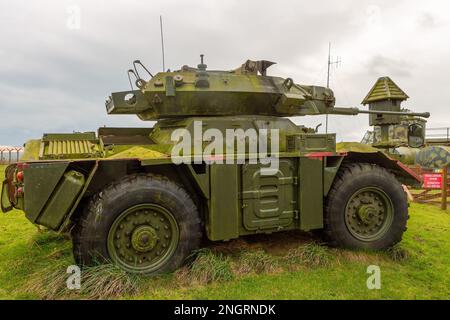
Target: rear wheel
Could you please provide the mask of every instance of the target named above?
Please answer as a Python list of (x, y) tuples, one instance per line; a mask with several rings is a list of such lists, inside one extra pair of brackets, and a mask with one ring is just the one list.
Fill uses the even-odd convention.
[(163, 176), (140, 174), (126, 177), (120, 181), (111, 185), (94, 197), (87, 206), (72, 232), (75, 261), (82, 265), (91, 265), (101, 261), (110, 260), (125, 270), (132, 273), (153, 274), (173, 271), (181, 265), (186, 258), (194, 249), (198, 248), (201, 236), (201, 225), (198, 211), (194, 203), (185, 190)]
[(403, 232), (405, 231), (408, 218), (408, 207), (406, 195), (401, 184), (396, 180), (394, 176), (385, 169), (376, 165), (368, 164), (350, 164), (342, 167), (339, 172), (326, 200), (326, 206), (324, 224), (325, 234), (331, 245), (343, 247), (370, 249), (386, 249), (401, 241)]

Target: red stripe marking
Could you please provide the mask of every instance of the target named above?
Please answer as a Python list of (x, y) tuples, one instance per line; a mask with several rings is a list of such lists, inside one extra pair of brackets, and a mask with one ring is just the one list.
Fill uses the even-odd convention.
[(345, 156), (348, 154), (346, 153), (325, 152), (313, 152), (305, 155), (305, 157), (312, 159), (324, 160), (322, 159), (326, 157), (337, 156)]

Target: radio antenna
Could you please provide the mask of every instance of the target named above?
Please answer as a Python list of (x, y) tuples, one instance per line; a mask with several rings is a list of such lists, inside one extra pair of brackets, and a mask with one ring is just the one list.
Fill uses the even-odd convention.
[(160, 14), (160, 31), (161, 39), (162, 57), (162, 61), (163, 73), (165, 70), (165, 58), (164, 45), (163, 28), (162, 16)]
[[(328, 53), (327, 75), (327, 88), (329, 88), (330, 82), (330, 68), (333, 64), (334, 65), (337, 67), (340, 65), (341, 61), (340, 57), (338, 57), (334, 60), (332, 59), (331, 54), (331, 42), (329, 42)], [(326, 115), (326, 124), (325, 129), (327, 135), (328, 132), (328, 112)]]

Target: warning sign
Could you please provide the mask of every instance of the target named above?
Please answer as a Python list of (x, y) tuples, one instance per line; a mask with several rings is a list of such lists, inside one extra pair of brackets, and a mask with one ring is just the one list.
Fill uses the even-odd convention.
[(442, 187), (442, 174), (438, 173), (432, 173), (428, 174), (423, 174), (423, 188), (426, 189), (441, 189)]

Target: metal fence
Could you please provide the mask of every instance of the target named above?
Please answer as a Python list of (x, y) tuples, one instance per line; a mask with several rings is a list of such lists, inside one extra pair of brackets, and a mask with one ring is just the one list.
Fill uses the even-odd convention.
[(11, 163), (16, 162), (20, 159), (21, 154), (23, 153), (24, 149), (23, 147), (12, 147), (8, 146), (6, 147), (0, 146), (0, 164), (7, 164)]
[(446, 144), (450, 144), (450, 127), (441, 127), (439, 128), (427, 128), (426, 131), (426, 136), (427, 142), (432, 143), (438, 144), (441, 143)]

